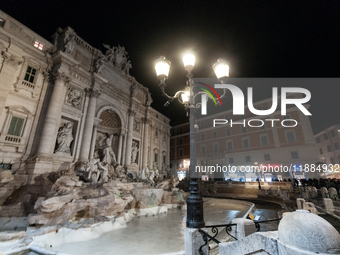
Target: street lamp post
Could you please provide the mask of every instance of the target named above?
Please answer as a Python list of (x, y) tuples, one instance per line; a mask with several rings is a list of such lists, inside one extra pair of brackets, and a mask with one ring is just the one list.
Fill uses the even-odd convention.
[[(164, 106), (168, 106), (176, 97), (180, 103), (184, 105), (186, 111), (189, 116), (190, 128), (190, 157), (189, 176), (191, 180), (189, 189), (190, 191), (190, 195), (187, 199), (187, 213), (186, 226), (189, 228), (201, 228), (205, 226), (203, 211), (203, 200), (199, 193), (198, 175), (195, 171), (196, 160), (195, 135), (195, 112), (201, 105), (201, 103), (196, 103), (195, 100), (198, 95), (207, 93), (202, 91), (195, 93), (194, 88), (193, 76), (191, 72), (193, 70), (195, 63), (195, 56), (191, 54), (186, 54), (183, 58), (184, 66), (188, 73), (186, 76), (188, 79), (184, 89), (176, 92), (174, 96), (169, 96), (165, 91), (166, 86), (165, 81), (168, 78), (171, 62), (162, 56), (154, 62), (157, 76), (160, 80), (160, 87), (163, 95), (168, 99)], [(226, 83), (226, 80), (229, 75), (229, 64), (222, 59), (219, 59), (213, 66), (214, 72), (221, 83)], [(224, 97), (226, 93), (225, 89), (223, 89), (223, 94), (220, 98)], [(206, 101), (211, 97), (206, 97)]]

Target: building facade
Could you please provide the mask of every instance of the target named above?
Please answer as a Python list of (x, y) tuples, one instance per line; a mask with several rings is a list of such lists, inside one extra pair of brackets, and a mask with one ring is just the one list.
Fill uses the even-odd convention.
[(190, 139), (189, 135), (190, 129), (189, 123), (186, 123), (174, 126), (171, 130), (170, 149), (170, 157), (171, 161), (170, 165), (171, 175), (173, 176), (177, 176), (180, 180), (184, 178), (189, 177), (190, 153)]
[(54, 35), (52, 43), (46, 40), (5, 13), (0, 10), (0, 50), (1, 54), (0, 79), (0, 160), (2, 169), (10, 169), (15, 172), (19, 171), (31, 178), (42, 173), (61, 170), (82, 168), (87, 162), (95, 158), (117, 165), (125, 166), (128, 170), (137, 172), (146, 167), (152, 170), (158, 170), (161, 177), (166, 176), (170, 161), (169, 153), (170, 147), (170, 132), (169, 119), (151, 107), (152, 99), (149, 90), (138, 82), (128, 73), (132, 66), (124, 47), (112, 47), (104, 45), (107, 50), (103, 53), (80, 38), (72, 28), (58, 29)]
[[(218, 180), (230, 180), (254, 181), (258, 178), (268, 181), (275, 179), (282, 180), (292, 178), (315, 178), (315, 174), (304, 170), (304, 164), (315, 164), (318, 160), (318, 156), (309, 119), (298, 108), (294, 107), (288, 108), (286, 116), (281, 116), (279, 110), (268, 116), (254, 116), (245, 106), (245, 117), (235, 116), (232, 113), (232, 109), (212, 115), (197, 119), (196, 122), (199, 128), (196, 134), (196, 147), (197, 167), (200, 167), (200, 174), (206, 178)], [(185, 133), (178, 133), (178, 135), (171, 137), (171, 163), (172, 174), (183, 170), (177, 167), (181, 160), (191, 161), (187, 157), (181, 158), (177, 156), (183, 151), (188, 151), (189, 144), (178, 145), (179, 139), (185, 141), (189, 139), (189, 130)], [(272, 103), (271, 99), (267, 99), (254, 103), (255, 109), (269, 109)], [(212, 173), (205, 167), (218, 166), (231, 166), (225, 171)], [(213, 126), (213, 119), (228, 120), (227, 124)], [(189, 126), (188, 123), (173, 127), (171, 132), (175, 133), (185, 126)], [(295, 123), (291, 120), (296, 120), (298, 124), (294, 127)], [(234, 124), (230, 125), (231, 119)], [(285, 127), (282, 124), (283, 120)]]
[(339, 172), (340, 156), (340, 124), (336, 124), (318, 133), (314, 136), (315, 138), (316, 146), (318, 151), (319, 157), (320, 162), (327, 165), (328, 172), (324, 173), (324, 168), (322, 168), (322, 172), (324, 177), (335, 177), (339, 178), (340, 174)]

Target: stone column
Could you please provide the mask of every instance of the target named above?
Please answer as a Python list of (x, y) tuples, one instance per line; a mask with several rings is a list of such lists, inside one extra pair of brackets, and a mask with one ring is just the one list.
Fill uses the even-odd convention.
[(121, 132), (119, 135), (118, 151), (117, 162), (117, 163), (121, 165), (122, 149), (122, 147), (123, 137)]
[(87, 89), (86, 92), (86, 96), (90, 97), (89, 102), (88, 108), (87, 110), (87, 114), (85, 122), (85, 126), (83, 134), (82, 144), (81, 146), (79, 159), (82, 163), (88, 161), (89, 157), (90, 148), (94, 122), (95, 118), (95, 112), (96, 108), (97, 100), (100, 94), (98, 90), (91, 89)]
[(93, 128), (92, 137), (91, 146), (89, 159), (92, 160), (93, 158), (93, 156), (95, 148), (97, 133), (97, 129), (98, 125), (96, 124), (94, 124)]
[(148, 132), (149, 120), (146, 118), (144, 118), (144, 136), (143, 151), (143, 155), (142, 168), (143, 168), (147, 167), (148, 155)]
[(55, 144), (57, 127), (59, 126), (61, 111), (63, 104), (63, 100), (65, 96), (65, 86), (71, 79), (64, 73), (59, 71), (51, 74), (51, 78), (55, 80), (52, 94), (50, 98), (45, 120), (40, 139), (39, 147), (37, 153), (39, 155), (43, 155), (47, 156), (52, 154), (54, 149)]
[(81, 146), (82, 141), (83, 133), (86, 117), (86, 113), (85, 109), (87, 109), (88, 108), (89, 98), (85, 96), (84, 109), (83, 117), (81, 121), (79, 132), (78, 140), (77, 145), (76, 158), (75, 156), (76, 162), (79, 158), (79, 157)]
[(132, 144), (133, 128), (134, 116), (136, 115), (135, 111), (131, 110), (128, 111), (129, 116), (128, 125), (127, 139), (126, 144), (127, 144), (126, 148), (125, 165), (127, 166), (131, 164), (131, 154)]
[(126, 136), (124, 133), (123, 138), (122, 152), (122, 156), (121, 160), (122, 160), (121, 164), (122, 166), (125, 165), (125, 161), (126, 149)]

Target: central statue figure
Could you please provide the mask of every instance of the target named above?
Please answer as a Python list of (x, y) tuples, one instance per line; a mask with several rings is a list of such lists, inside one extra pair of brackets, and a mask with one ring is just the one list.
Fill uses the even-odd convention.
[(106, 133), (104, 138), (100, 140), (99, 145), (103, 147), (102, 150), (104, 157), (102, 161), (102, 163), (110, 165), (112, 165), (116, 164), (116, 158), (114, 153), (112, 149), (112, 144), (113, 134)]

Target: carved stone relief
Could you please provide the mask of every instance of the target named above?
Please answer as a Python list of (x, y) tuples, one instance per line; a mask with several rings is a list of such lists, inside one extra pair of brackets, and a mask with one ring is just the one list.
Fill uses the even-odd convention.
[(141, 123), (140, 119), (136, 118), (134, 118), (133, 130), (136, 131), (138, 131), (139, 133), (140, 129), (140, 123)]
[(68, 89), (65, 99), (65, 103), (78, 109), (82, 108), (81, 107), (81, 104), (83, 96), (81, 90), (74, 88), (76, 87), (69, 86)]

